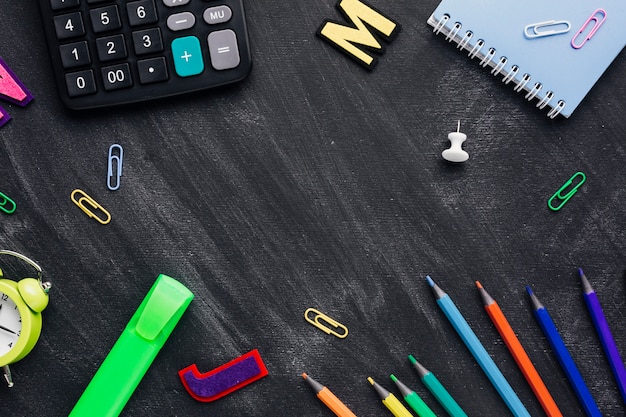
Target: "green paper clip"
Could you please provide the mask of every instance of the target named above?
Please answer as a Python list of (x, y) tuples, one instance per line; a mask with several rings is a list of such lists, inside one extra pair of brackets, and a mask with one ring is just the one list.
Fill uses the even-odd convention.
[(115, 417), (119, 415), (146, 372), (172, 332), (193, 298), (193, 294), (179, 282), (161, 273), (154, 284), (105, 359), (69, 415), (69, 417)]
[[(563, 206), (577, 191), (580, 186), (586, 181), (586, 177), (584, 173), (580, 172), (577, 172), (548, 200), (548, 206), (551, 210), (556, 211), (560, 210)], [(577, 177), (581, 177), (578, 183), (572, 186), (570, 190), (563, 196), (563, 192), (571, 186), (573, 182)], [(559, 205), (555, 207), (552, 205), (553, 200), (558, 200), (562, 202)]]
[[(16, 209), (16, 204), (14, 201), (4, 194), (0, 192), (0, 210), (6, 213), (7, 214), (12, 214)], [(9, 203), (9, 207), (13, 206), (10, 208), (4, 207)]]

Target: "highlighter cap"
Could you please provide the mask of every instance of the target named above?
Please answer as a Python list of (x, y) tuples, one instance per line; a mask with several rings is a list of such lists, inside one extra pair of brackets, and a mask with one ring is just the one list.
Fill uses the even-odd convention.
[(166, 275), (161, 274), (127, 325), (129, 329), (148, 341), (166, 340), (172, 332), (193, 298), (193, 293), (182, 284), (176, 280)]

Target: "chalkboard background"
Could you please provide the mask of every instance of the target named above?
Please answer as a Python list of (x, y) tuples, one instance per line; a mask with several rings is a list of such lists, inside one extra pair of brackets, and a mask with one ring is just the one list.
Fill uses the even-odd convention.
[[(397, 394), (389, 377), (390, 372), (417, 391), (439, 416), (445, 413), (423, 386), (406, 358), (410, 353), (432, 370), (471, 416), (509, 416), (507, 408), (437, 306), (424, 277), (429, 274), (452, 297), (533, 417), (544, 413), (484, 311), (473, 281), (479, 280), (501, 306), (563, 412), (568, 417), (584, 414), (533, 316), (524, 287), (529, 283), (547, 306), (604, 416), (622, 416), (626, 411), (581, 296), (577, 267), (582, 267), (596, 289), (621, 351), (626, 353), (625, 286), (626, 243), (625, 84), (626, 58), (621, 54), (570, 119), (551, 119), (431, 31), (425, 22), (438, 1), (372, 0), (370, 4), (403, 26), (371, 73), (363, 69), (314, 34), (325, 19), (342, 20), (334, 1), (246, 1), (254, 68), (244, 82), (204, 93), (128, 107), (78, 113), (63, 109), (56, 93), (36, 1), (6, 2), (0, 8), (0, 55), (33, 93), (36, 99), (25, 108), (2, 102), (14, 119), (0, 130), (0, 190), (18, 204), (14, 215), (0, 214), (0, 247), (22, 253), (38, 261), (53, 284), (40, 341), (29, 356), (12, 366), (15, 387), (0, 386), (0, 414), (15, 416), (66, 416), (160, 272), (182, 281), (196, 297), (125, 408), (125, 416), (332, 416), (299, 375), (304, 371), (326, 385), (359, 416), (390, 415), (366, 380), (368, 375)], [(199, 403), (186, 393), (176, 372), (193, 363), (204, 373), (255, 348), (259, 350), (270, 375), (214, 403)], [(70, 200), (71, 191), (80, 187), (112, 213), (112, 222), (104, 226), (87, 217)], [(546, 200), (577, 170), (589, 179), (559, 213), (547, 209)], [(302, 314), (312, 306), (349, 327), (346, 340), (329, 336), (307, 323)], [(106, 189), (107, 150), (114, 142), (124, 146), (123, 175), (119, 191)], [(457, 166), (440, 157), (460, 119), (470, 160)], [(30, 271), (6, 256), (0, 262), (8, 276), (20, 277)]]

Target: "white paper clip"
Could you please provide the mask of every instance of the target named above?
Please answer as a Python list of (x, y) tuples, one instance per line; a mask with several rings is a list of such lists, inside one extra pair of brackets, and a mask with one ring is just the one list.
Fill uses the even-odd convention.
[[(598, 9), (592, 13), (592, 14), (577, 32), (574, 36), (571, 41), (571, 46), (576, 49), (580, 49), (594, 36), (596, 32), (604, 22), (606, 20), (607, 14), (604, 9)], [(593, 21), (593, 25), (590, 31), (585, 36), (584, 33), (588, 27)], [(579, 43), (576, 42), (576, 40), (583, 35), (583, 40)]]
[[(123, 149), (120, 145), (114, 144), (109, 147), (108, 160), (107, 185), (109, 189), (113, 191), (118, 189), (120, 185), (122, 173)], [(118, 155), (114, 154), (114, 150), (117, 150), (117, 154)], [(112, 179), (116, 179), (113, 184)]]
[(566, 33), (570, 31), (571, 27), (570, 22), (563, 20), (559, 21), (553, 20), (546, 21), (527, 25), (524, 29), (524, 36), (530, 39)]

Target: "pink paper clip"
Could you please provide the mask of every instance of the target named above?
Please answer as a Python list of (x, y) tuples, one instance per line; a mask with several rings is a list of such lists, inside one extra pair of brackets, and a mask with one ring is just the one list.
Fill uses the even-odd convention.
[[(577, 32), (574, 36), (571, 41), (571, 46), (576, 49), (580, 49), (593, 37), (596, 32), (604, 22), (606, 20), (607, 14), (604, 9), (597, 9), (587, 20)], [(584, 38), (581, 43), (576, 43), (578, 37), (587, 29), (591, 22), (593, 22), (593, 26), (589, 32)]]

